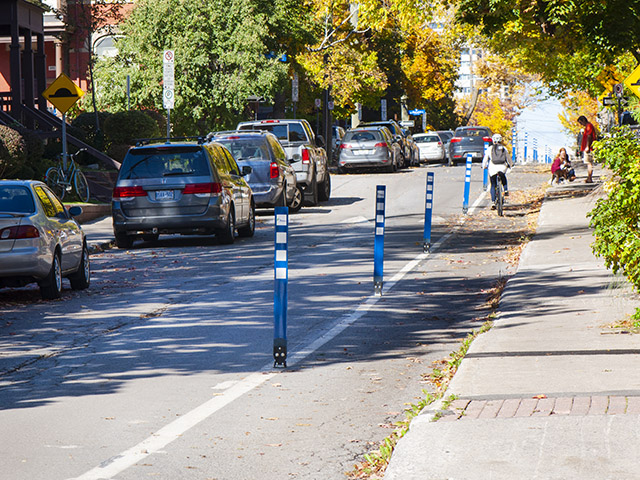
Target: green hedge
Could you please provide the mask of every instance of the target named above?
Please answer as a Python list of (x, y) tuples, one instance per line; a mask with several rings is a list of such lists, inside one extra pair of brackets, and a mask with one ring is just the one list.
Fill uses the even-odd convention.
[(33, 179), (42, 178), (49, 165), (47, 161), (43, 159), (44, 148), (44, 144), (42, 140), (32, 132), (28, 130), (16, 129), (0, 125), (0, 178), (10, 178)]
[(107, 145), (107, 153), (116, 160), (121, 162), (129, 147), (135, 144), (136, 139), (145, 138), (153, 138), (161, 136), (158, 124), (155, 118), (143, 111), (125, 111), (113, 114), (106, 118), (104, 125), (105, 140)]

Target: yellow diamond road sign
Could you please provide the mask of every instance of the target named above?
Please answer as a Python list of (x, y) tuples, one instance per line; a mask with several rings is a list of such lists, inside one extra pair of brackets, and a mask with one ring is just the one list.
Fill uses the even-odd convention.
[(625, 79), (624, 83), (636, 96), (640, 98), (640, 65)]
[(62, 113), (66, 113), (85, 93), (67, 76), (62, 74), (43, 92), (43, 96)]

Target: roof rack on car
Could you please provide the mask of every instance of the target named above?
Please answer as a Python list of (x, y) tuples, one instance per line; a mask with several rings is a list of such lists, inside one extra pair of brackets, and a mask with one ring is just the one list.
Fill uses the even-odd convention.
[(147, 145), (153, 142), (163, 141), (166, 143), (195, 140), (200, 144), (205, 143), (205, 138), (201, 136), (185, 136), (183, 137), (166, 137), (146, 138), (136, 139), (135, 142), (136, 147)]
[(269, 132), (263, 130), (255, 129), (245, 129), (241, 130), (237, 130), (217, 131), (211, 132), (204, 138), (207, 143), (217, 136), (223, 135), (238, 134), (260, 134), (265, 135)]

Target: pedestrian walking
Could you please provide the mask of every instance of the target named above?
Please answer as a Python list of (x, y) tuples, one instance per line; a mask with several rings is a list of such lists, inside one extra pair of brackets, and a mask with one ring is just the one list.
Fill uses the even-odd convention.
[(491, 185), (490, 189), (492, 204), (492, 209), (495, 209), (496, 193), (497, 182), (499, 177), (504, 187), (505, 196), (509, 196), (506, 174), (512, 165), (507, 149), (502, 143), (502, 136), (499, 134), (494, 134), (492, 138), (493, 145), (488, 148), (483, 160), (482, 168), (488, 168)]
[(583, 159), (587, 164), (587, 176), (586, 183), (592, 183), (593, 163), (593, 151), (592, 144), (596, 139), (596, 130), (592, 123), (591, 124), (583, 114), (577, 120), (580, 125), (584, 127), (581, 141), (580, 150), (583, 154)]

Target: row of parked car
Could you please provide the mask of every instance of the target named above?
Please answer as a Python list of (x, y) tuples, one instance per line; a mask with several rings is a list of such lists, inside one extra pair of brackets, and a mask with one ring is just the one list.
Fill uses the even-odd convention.
[(472, 127), (458, 127), (455, 132), (450, 130), (438, 131), (431, 131), (426, 133), (414, 135), (414, 140), (419, 145), (421, 161), (426, 162), (434, 161), (439, 162), (446, 162), (452, 166), (465, 161), (467, 154), (471, 153), (473, 160), (479, 161), (483, 158), (485, 144), (492, 145), (492, 133), (489, 128), (480, 126), (474, 126)]

